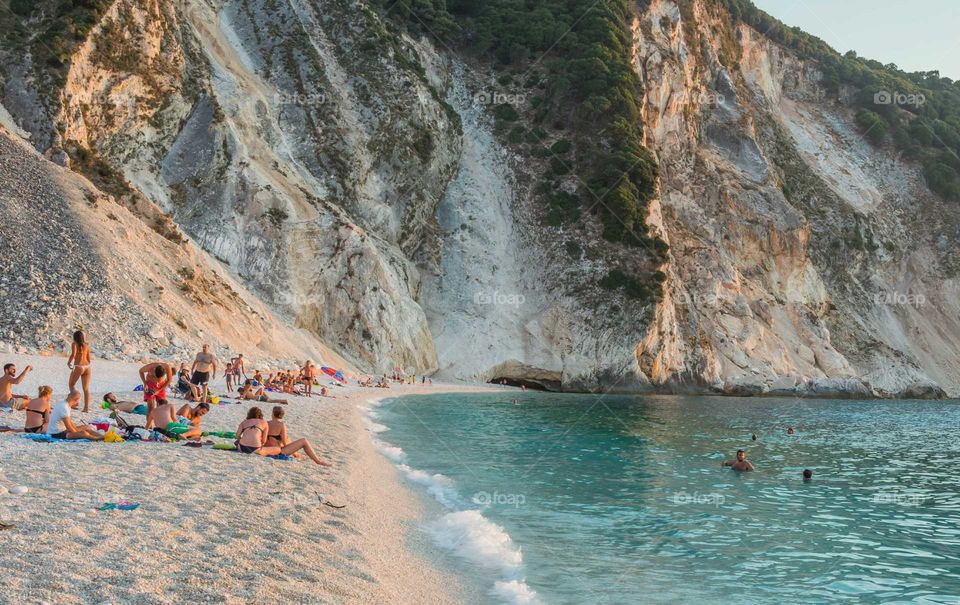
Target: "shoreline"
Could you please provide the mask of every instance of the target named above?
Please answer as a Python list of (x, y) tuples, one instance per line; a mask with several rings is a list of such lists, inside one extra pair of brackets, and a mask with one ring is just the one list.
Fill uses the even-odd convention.
[[(388, 390), (350, 386), (331, 389), (336, 398), (290, 397), (285, 419), (292, 438), (306, 437), (333, 467), (327, 470), (307, 460), (282, 461), (172, 443), (37, 443), (13, 434), (0, 434), (0, 521), (15, 526), (1, 534), (9, 546), (0, 557), (5, 573), (0, 583), (10, 600), (26, 602), (75, 603), (275, 602), (368, 604), (476, 602), (473, 585), (456, 574), (420, 524), (431, 505), (375, 447), (362, 413), (369, 399), (431, 393), (488, 391), (492, 388), (444, 384), (429, 386), (392, 384)], [(105, 416), (97, 403), (107, 390), (136, 402), (137, 364), (93, 360), (91, 414), (74, 411), (75, 421)], [(68, 374), (65, 357), (6, 354), (2, 361), (35, 368), (13, 392), (33, 396), (41, 383), (54, 387), (54, 403), (65, 398)], [(215, 404), (202, 423), (205, 430), (234, 430), (251, 405), (259, 405), (268, 416), (273, 404)], [(131, 511), (97, 511), (100, 504), (122, 500), (138, 502), (141, 508)], [(0, 424), (22, 428), (24, 412), (0, 413)], [(222, 374), (211, 384), (218, 395), (225, 391)], [(318, 496), (347, 508), (338, 510), (320, 504)], [(144, 417), (125, 413), (124, 418), (139, 425)], [(28, 488), (24, 495), (10, 493), (14, 485)]]

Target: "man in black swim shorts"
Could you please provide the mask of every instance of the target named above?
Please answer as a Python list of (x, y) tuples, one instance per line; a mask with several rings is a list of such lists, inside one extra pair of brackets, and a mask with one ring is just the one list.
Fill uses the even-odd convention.
[(210, 352), (208, 344), (204, 344), (201, 351), (196, 355), (195, 360), (191, 369), (192, 373), (191, 382), (198, 389), (200, 397), (198, 401), (206, 402), (208, 397), (208, 385), (211, 380), (215, 379), (216, 375), (217, 360), (215, 355)]

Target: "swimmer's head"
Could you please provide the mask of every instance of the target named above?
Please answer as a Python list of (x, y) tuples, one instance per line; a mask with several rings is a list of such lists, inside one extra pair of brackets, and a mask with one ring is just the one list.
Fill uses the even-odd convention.
[(813, 473), (811, 469), (804, 469), (803, 472), (803, 477), (804, 481), (808, 481), (812, 480)]
[(745, 451), (741, 449), (736, 451), (736, 455), (737, 461), (741, 461), (745, 459)]

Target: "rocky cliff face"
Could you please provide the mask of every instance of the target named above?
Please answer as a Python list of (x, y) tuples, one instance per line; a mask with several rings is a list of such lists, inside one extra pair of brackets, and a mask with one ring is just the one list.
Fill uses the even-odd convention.
[(89, 152), (115, 168), (230, 274), (294, 325), (318, 336), (362, 369), (385, 370), (396, 365), (463, 380), (509, 379), (575, 390), (686, 390), (740, 393), (842, 394), (883, 396), (960, 394), (956, 266), (957, 215), (926, 188), (917, 166), (868, 144), (856, 130), (845, 100), (825, 94), (817, 69), (743, 25), (738, 26), (711, 0), (652, 0), (632, 17), (633, 64), (644, 85), (641, 102), (646, 145), (660, 161), (660, 184), (646, 222), (671, 245), (662, 297), (644, 305), (596, 284), (630, 252), (603, 242), (598, 225), (588, 217), (573, 227), (550, 227), (533, 201), (529, 159), (516, 155), (491, 118), (489, 96), (501, 91), (488, 67), (427, 39), (412, 39), (362, 3), (343, 0), (181, 0), (174, 2), (116, 0), (73, 53), (58, 102), (46, 105), (29, 77), (31, 58), (6, 53), (3, 74), (8, 126), (29, 132), (38, 150), (63, 162), (66, 149), (76, 170), (89, 170)]

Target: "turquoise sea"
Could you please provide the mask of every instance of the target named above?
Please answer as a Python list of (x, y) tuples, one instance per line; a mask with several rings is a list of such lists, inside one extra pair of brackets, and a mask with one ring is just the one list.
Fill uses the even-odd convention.
[[(960, 401), (845, 401), (749, 398), (569, 395), (505, 391), (496, 393), (422, 396), (383, 400), (369, 409), (369, 424), (379, 449), (396, 463), (410, 481), (442, 503), (444, 513), (423, 521), (438, 545), (450, 553), (458, 569), (489, 586), (489, 602), (567, 604), (600, 603), (960, 603)], [(757, 471), (739, 474), (720, 466), (742, 447)], [(805, 467), (815, 472), (811, 482), (801, 480)]]

